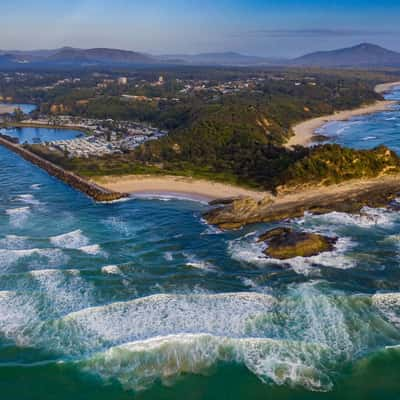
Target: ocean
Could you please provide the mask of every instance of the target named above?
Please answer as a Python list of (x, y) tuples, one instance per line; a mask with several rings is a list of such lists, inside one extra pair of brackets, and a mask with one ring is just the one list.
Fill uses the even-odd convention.
[[(358, 215), (333, 212), (322, 216), (306, 215), (302, 218), (275, 224), (259, 224), (232, 232), (222, 232), (202, 221), (202, 214), (208, 206), (200, 202), (167, 198), (133, 199), (107, 204), (96, 203), (5, 149), (0, 147), (0, 391), (2, 400), (94, 399), (98, 400), (153, 399), (226, 399), (367, 400), (400, 399), (400, 214), (383, 209), (365, 209)], [(290, 226), (339, 237), (335, 251), (306, 259), (297, 258), (284, 262), (264, 258), (257, 236), (274, 226)], [(400, 107), (390, 111), (330, 125), (325, 129), (335, 141), (355, 147), (372, 147), (383, 142), (400, 151)], [(400, 98), (400, 91), (394, 91), (389, 97)]]

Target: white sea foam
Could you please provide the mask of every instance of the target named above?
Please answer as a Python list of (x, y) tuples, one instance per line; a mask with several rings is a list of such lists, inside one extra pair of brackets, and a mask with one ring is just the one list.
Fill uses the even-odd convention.
[(115, 217), (106, 218), (108, 219), (105, 222), (106, 225), (111, 227), (112, 229), (121, 234), (127, 237), (130, 233), (129, 227), (127, 223), (122, 218), (113, 216)]
[(350, 225), (355, 225), (364, 228), (369, 228), (378, 226), (381, 227), (391, 227), (398, 217), (397, 214), (383, 208), (376, 208), (364, 207), (359, 214), (351, 214), (339, 212), (333, 212), (321, 215), (315, 215), (307, 213), (305, 214), (304, 218), (298, 220), (299, 223), (310, 222), (314, 223), (317, 222), (329, 223), (331, 229), (333, 226)]
[(43, 185), (39, 184), (33, 184), (29, 187), (34, 190), (38, 190), (42, 188), (40, 187)]
[(114, 275), (121, 275), (122, 273), (121, 269), (118, 266), (114, 265), (109, 265), (101, 268), (101, 272), (105, 274)]
[(100, 245), (96, 244), (92, 245), (90, 245), (79, 247), (79, 250), (89, 255), (96, 255), (106, 257), (107, 255), (107, 253), (103, 250), (102, 249)]
[(273, 382), (279, 385), (301, 386), (311, 389), (322, 391), (329, 390), (332, 386), (330, 379), (324, 372), (322, 366), (318, 368), (319, 360), (325, 349), (317, 345), (294, 342), (255, 338), (237, 339), (200, 334), (187, 334), (153, 338), (149, 340), (134, 342), (111, 348), (106, 353), (101, 353), (84, 363), (85, 368), (91, 371), (95, 371), (105, 379), (117, 379), (125, 388), (139, 390), (144, 389), (158, 379), (168, 384), (181, 374), (186, 373), (202, 373), (219, 361), (227, 361), (241, 363), (265, 382)]
[(223, 233), (224, 232), (216, 227), (212, 226), (208, 226), (201, 234), (202, 235), (218, 235)]
[(200, 203), (208, 205), (208, 200), (201, 196), (201, 195), (178, 193), (171, 192), (167, 193), (154, 193), (148, 192), (150, 193), (138, 193), (133, 195), (133, 198), (137, 199), (154, 200), (164, 201), (167, 202), (176, 200), (183, 201), (188, 201)]
[(35, 197), (31, 194), (20, 194), (22, 195), (18, 195), (15, 197), (15, 201), (16, 201), (32, 205), (40, 205), (41, 203), (39, 200), (35, 199)]
[[(270, 295), (251, 293), (229, 293), (231, 294), (167, 295), (156, 295), (120, 303), (114, 303), (106, 306), (91, 308), (71, 314), (64, 319), (64, 324), (70, 325), (72, 329), (83, 333), (86, 338), (92, 337), (91, 346), (104, 341), (116, 344), (147, 339), (157, 336), (161, 336), (184, 333), (207, 333), (217, 335), (228, 335), (232, 337), (242, 337), (257, 332), (257, 319), (265, 317), (271, 311), (275, 301)], [(79, 343), (80, 338), (76, 338)]]
[(207, 221), (203, 218), (201, 218), (200, 221), (202, 224), (206, 226), (206, 229), (200, 234), (203, 235), (215, 235), (222, 234), (223, 232), (222, 230), (215, 226), (211, 225), (209, 225)]
[(233, 259), (242, 262), (253, 264), (262, 267), (271, 264), (275, 264), (283, 266), (291, 266), (297, 273), (306, 275), (319, 273), (318, 266), (322, 266), (341, 269), (346, 269), (353, 268), (356, 264), (354, 260), (344, 254), (355, 245), (350, 239), (345, 237), (339, 238), (333, 251), (328, 252), (324, 252), (318, 255), (310, 257), (297, 257), (286, 260), (279, 260), (267, 257), (264, 253), (265, 245), (257, 242), (255, 234), (234, 240), (229, 242), (228, 249)]
[(16, 250), (0, 249), (0, 271), (6, 272), (15, 264), (21, 260), (24, 259), (26, 266), (37, 265), (57, 266), (66, 262), (68, 258), (61, 250), (57, 249), (43, 249), (35, 248), (33, 249), (22, 249)]
[(56, 236), (50, 238), (50, 242), (55, 246), (68, 249), (78, 249), (89, 244), (89, 240), (83, 233), (80, 229), (74, 231)]
[(385, 294), (377, 294), (372, 297), (372, 301), (375, 306), (395, 325), (400, 328), (400, 293), (389, 293)]
[(6, 214), (9, 216), (10, 224), (14, 227), (18, 228), (22, 228), (28, 220), (31, 210), (29, 206), (25, 207), (14, 208), (6, 210)]
[(26, 248), (27, 244), (28, 238), (20, 236), (12, 235), (8, 235), (4, 238), (0, 240), (0, 248), (5, 249), (14, 250), (18, 250)]
[(90, 342), (101, 346), (101, 342), (114, 343), (115, 347), (98, 354), (85, 364), (86, 368), (95, 371), (105, 378), (118, 379), (125, 387), (138, 390), (146, 387), (157, 379), (167, 381), (182, 373), (200, 373), (219, 361), (230, 361), (244, 364), (263, 381), (295, 386), (301, 386), (314, 390), (329, 390), (332, 386), (330, 372), (336, 370), (335, 365), (352, 359), (365, 351), (376, 343), (374, 338), (382, 334), (382, 324), (378, 321), (372, 321), (368, 315), (367, 300), (360, 298), (325, 296), (313, 283), (292, 287), (287, 296), (277, 299), (264, 294), (244, 293), (213, 295), (158, 295), (81, 311), (70, 315), (64, 319), (64, 326), (71, 324), (74, 332), (80, 332), (87, 338), (85, 331), (94, 336)]
[(215, 272), (219, 269), (216, 266), (209, 262), (205, 260), (201, 260), (192, 254), (184, 253), (184, 255), (187, 260), (186, 265), (190, 266), (190, 267), (210, 272)]
[(363, 137), (362, 140), (365, 141), (374, 140), (378, 138), (375, 136), (365, 136), (367, 137)]
[(29, 336), (24, 333), (23, 328), (27, 326), (34, 326), (37, 321), (37, 310), (35, 300), (28, 296), (24, 296), (12, 291), (0, 291), (0, 335), (10, 339), (12, 339), (20, 345), (29, 345), (30, 340)]
[[(18, 295), (13, 292), (0, 292), (0, 333), (27, 345), (71, 355), (85, 356), (78, 364), (88, 371), (97, 373), (105, 379), (117, 379), (125, 388), (141, 390), (159, 379), (167, 383), (183, 373), (201, 373), (220, 361), (236, 362), (244, 365), (264, 382), (302, 387), (322, 391), (332, 389), (331, 373), (334, 376), (338, 364), (352, 360), (372, 348), (376, 348), (377, 339), (384, 335), (382, 322), (375, 313), (371, 318), (371, 302), (366, 296), (343, 296), (325, 295), (316, 283), (290, 286), (286, 293), (276, 298), (266, 294), (255, 293), (199, 294), (188, 295), (162, 294), (96, 307), (92, 307), (71, 313), (59, 320), (39, 323), (45, 316), (46, 309), (41, 309), (35, 298)], [(74, 309), (90, 302), (90, 296), (86, 297), (87, 284), (81, 280), (78, 271), (44, 271), (31, 273), (42, 289), (33, 292), (48, 299), (47, 308), (51, 304), (62, 313), (72, 304)]]
[(52, 311), (53, 314), (58, 315), (63, 315), (90, 306), (93, 296), (92, 291), (92, 287), (81, 278), (79, 270), (40, 270), (36, 271), (31, 271), (30, 274), (38, 284), (43, 294), (48, 301), (47, 308), (48, 312)]
[[(27, 274), (21, 275), (17, 291), (9, 292), (0, 292), (0, 336), (4, 336), (14, 341), (19, 345), (43, 347), (47, 347), (46, 341), (52, 339), (51, 329), (45, 327), (47, 322), (77, 310), (88, 307), (92, 304), (93, 288), (81, 278), (78, 270), (45, 270), (31, 271)], [(57, 343), (61, 337), (55, 338), (51, 348), (57, 348)]]
[(164, 259), (167, 261), (172, 261), (174, 258), (174, 256), (172, 252), (165, 252), (164, 255)]

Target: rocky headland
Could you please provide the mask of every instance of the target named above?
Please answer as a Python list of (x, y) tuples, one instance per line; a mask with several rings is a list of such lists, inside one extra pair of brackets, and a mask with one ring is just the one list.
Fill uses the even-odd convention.
[(221, 205), (214, 204), (214, 208), (207, 212), (204, 216), (208, 223), (215, 225), (225, 230), (238, 229), (249, 224), (267, 222), (274, 222), (303, 216), (305, 212), (317, 214), (322, 214), (334, 211), (352, 213), (360, 212), (363, 207), (386, 207), (400, 194), (400, 174), (394, 174), (370, 179), (346, 181), (338, 185), (306, 187), (295, 187), (292, 191), (268, 196), (261, 200), (257, 200), (250, 198), (243, 198), (233, 199), (229, 202)]

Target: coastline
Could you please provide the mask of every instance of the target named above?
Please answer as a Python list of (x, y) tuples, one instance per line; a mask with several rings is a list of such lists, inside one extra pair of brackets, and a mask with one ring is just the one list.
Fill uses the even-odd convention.
[(341, 111), (334, 114), (319, 117), (307, 120), (292, 127), (294, 134), (284, 146), (291, 148), (297, 145), (306, 146), (311, 144), (315, 135), (316, 130), (330, 122), (339, 121), (346, 121), (354, 117), (376, 113), (377, 112), (389, 110), (394, 105), (398, 103), (397, 101), (387, 100), (382, 100), (370, 105), (365, 105), (357, 109)]
[(6, 137), (0, 135), (0, 145), (17, 154), (27, 161), (37, 166), (52, 176), (57, 178), (75, 189), (80, 191), (96, 201), (103, 202), (110, 202), (126, 198), (129, 196), (125, 193), (121, 193), (107, 189), (85, 179), (69, 171), (65, 170), (61, 167), (49, 161), (44, 159), (21, 146), (11, 141)]
[(92, 179), (93, 182), (111, 191), (126, 193), (139, 197), (159, 197), (163, 196), (167, 197), (186, 198), (198, 201), (208, 201), (219, 200), (227, 198), (250, 197), (259, 200), (271, 195), (269, 192), (247, 189), (237, 186), (201, 179), (197, 179), (186, 177), (166, 175), (164, 176), (140, 175), (124, 175), (122, 176), (105, 176)]
[(400, 81), (395, 81), (397, 82), (391, 82), (377, 85), (375, 88), (375, 92), (381, 94), (383, 94), (389, 92), (394, 88), (398, 86), (400, 86)]
[[(377, 112), (389, 110), (393, 105), (398, 104), (398, 101), (390, 100), (381, 100), (371, 104), (362, 106), (356, 109), (337, 112), (333, 114), (310, 119), (297, 124), (292, 127), (294, 134), (285, 145), (285, 147), (291, 148), (297, 145), (306, 146), (310, 145), (313, 141), (316, 131), (327, 123), (337, 121), (345, 121), (357, 116), (372, 114)], [(384, 94), (390, 91), (394, 88), (400, 85), (400, 81), (386, 83), (375, 85), (374, 91), (379, 94)]]
[(383, 207), (388, 206), (390, 202), (397, 197), (400, 190), (400, 173), (368, 179), (353, 180), (330, 186), (319, 186), (294, 190), (293, 192), (281, 194), (263, 201), (257, 201), (249, 199), (238, 200), (219, 208), (215, 208), (204, 215), (207, 222), (226, 230), (237, 229), (249, 224), (277, 222), (287, 219), (302, 217), (306, 211), (315, 214), (325, 214), (333, 211), (349, 213), (360, 212), (364, 206), (374, 207)]

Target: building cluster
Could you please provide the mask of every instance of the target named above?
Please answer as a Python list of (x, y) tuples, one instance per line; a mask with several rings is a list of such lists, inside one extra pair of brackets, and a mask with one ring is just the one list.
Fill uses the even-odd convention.
[(213, 83), (207, 80), (195, 81), (197, 80), (183, 82), (184, 86), (180, 91), (181, 94), (188, 94), (198, 92), (213, 92), (217, 94), (227, 94), (236, 93), (245, 90), (256, 90), (258, 86), (266, 80), (265, 78), (256, 77), (252, 77), (247, 79), (240, 79), (232, 81)]
[(148, 141), (156, 140), (166, 135), (168, 132), (141, 123), (129, 121), (117, 121), (110, 119), (106, 120), (92, 119), (68, 116), (59, 116), (56, 118), (44, 118), (37, 120), (25, 120), (24, 123), (35, 125), (60, 126), (72, 129), (77, 129), (87, 132), (88, 136), (62, 141), (53, 141), (45, 144), (51, 150), (59, 150), (71, 157), (86, 158), (90, 157), (103, 156), (109, 154), (117, 154), (126, 151), (130, 151)]
[(317, 86), (316, 78), (312, 77), (306, 77), (301, 81), (294, 81), (285, 77), (277, 75), (267, 75), (263, 77), (252, 77), (223, 82), (213, 83), (207, 80), (177, 80), (177, 82), (182, 84), (183, 88), (180, 90), (180, 94), (189, 94), (199, 92), (207, 92), (224, 95), (228, 94), (232, 94), (244, 91), (256, 92), (257, 91), (264, 86), (267, 81), (287, 81), (296, 86), (306, 85), (313, 86)]
[(112, 142), (108, 142), (105, 138), (101, 137), (93, 136), (88, 136), (90, 137), (71, 139), (72, 140), (54, 141), (46, 143), (47, 147), (52, 151), (60, 150), (64, 153), (67, 153), (68, 157), (73, 158), (88, 158), (92, 156), (103, 156), (109, 154), (121, 153), (121, 151), (116, 144)]

